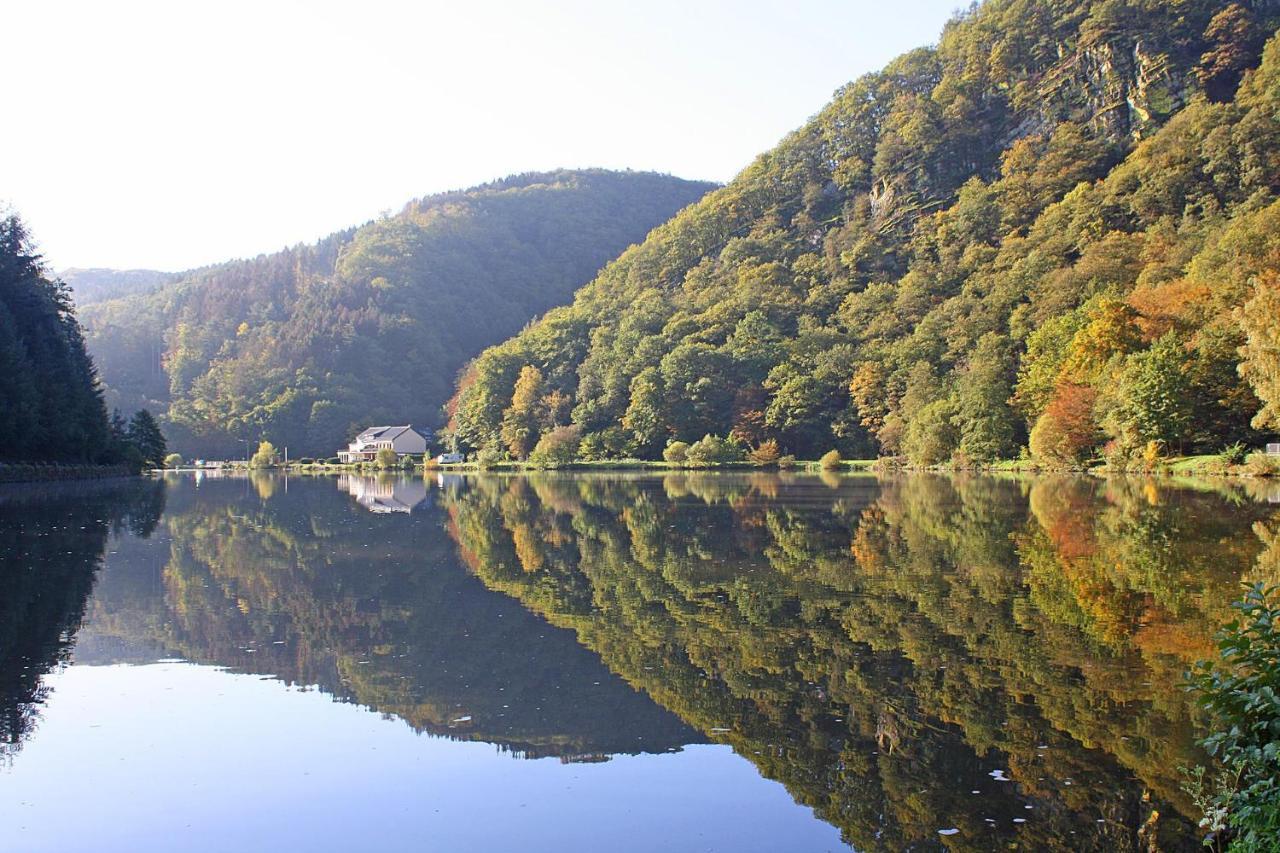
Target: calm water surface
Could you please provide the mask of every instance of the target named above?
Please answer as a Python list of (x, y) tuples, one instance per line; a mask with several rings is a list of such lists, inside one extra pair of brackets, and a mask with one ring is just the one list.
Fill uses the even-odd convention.
[(726, 474), (483, 476), (410, 478), (170, 477), (160, 481), (0, 490), (0, 845), (3, 850), (336, 849), (493, 850), (1098, 850), (1197, 849), (1191, 806), (1180, 789), (1179, 767), (1197, 763), (1198, 710), (1176, 684), (1191, 661), (1213, 654), (1212, 635), (1242, 581), (1280, 579), (1280, 495), (1261, 485), (1182, 485), (1146, 480), (829, 477)]

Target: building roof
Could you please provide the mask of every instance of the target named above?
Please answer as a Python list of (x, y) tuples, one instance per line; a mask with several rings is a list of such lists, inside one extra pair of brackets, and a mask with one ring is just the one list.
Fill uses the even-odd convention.
[(393, 440), (406, 431), (412, 429), (411, 425), (404, 425), (402, 426), (377, 426), (368, 428), (357, 437), (357, 441), (366, 442), (381, 440)]

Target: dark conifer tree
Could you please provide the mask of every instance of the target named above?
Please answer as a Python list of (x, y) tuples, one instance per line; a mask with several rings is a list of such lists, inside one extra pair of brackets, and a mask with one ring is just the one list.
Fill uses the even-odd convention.
[(11, 214), (0, 219), (0, 459), (19, 461), (104, 462), (113, 461), (108, 422), (94, 366), (88, 355), (66, 286), (50, 278), (19, 217)]
[(154, 467), (163, 467), (164, 459), (168, 452), (165, 439), (155, 419), (147, 409), (141, 409), (134, 414), (128, 426), (127, 435), (128, 442), (136, 449), (144, 462)]

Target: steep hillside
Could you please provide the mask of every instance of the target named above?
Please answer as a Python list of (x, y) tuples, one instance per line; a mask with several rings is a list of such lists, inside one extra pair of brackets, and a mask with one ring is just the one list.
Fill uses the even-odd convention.
[(1214, 448), (1280, 425), (1280, 353), (1274, 345), (1280, 214), (1280, 45), (1262, 50), (1280, 11), (1275, 0), (1239, 4), (1206, 0), (989, 0), (950, 21), (937, 46), (914, 51), (842, 89), (825, 109), (721, 189), (660, 227), (561, 307), (471, 364), (454, 399), (451, 427), (461, 446), (521, 456), (548, 430), (571, 420), (581, 434), (581, 456), (658, 455), (670, 440), (730, 435), (738, 446), (813, 455), (835, 447), (847, 454), (902, 453), (921, 463), (1015, 455), (1028, 443), (1040, 455), (1068, 462), (1105, 449), (1117, 459), (1172, 448)]
[(294, 455), (332, 453), (357, 425), (384, 420), (434, 425), (460, 368), (484, 347), (518, 331), (529, 319), (570, 298), (601, 266), (656, 225), (704, 194), (712, 186), (654, 174), (591, 170), (521, 175), (465, 191), (440, 194), (409, 203), (399, 214), (278, 253), (190, 272), (151, 292), (87, 306), (83, 312), (90, 347), (101, 370), (111, 404), (167, 409), (171, 443), (188, 454), (228, 455), (242, 451), (241, 441), (266, 438), (289, 447)]

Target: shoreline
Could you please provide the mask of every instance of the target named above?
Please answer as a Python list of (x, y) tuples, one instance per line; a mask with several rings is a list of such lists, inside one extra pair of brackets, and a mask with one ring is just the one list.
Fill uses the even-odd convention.
[(110, 479), (136, 478), (141, 477), (141, 473), (122, 465), (64, 465), (49, 463), (0, 463), (0, 484), (14, 484), (48, 482), (92, 481)]

